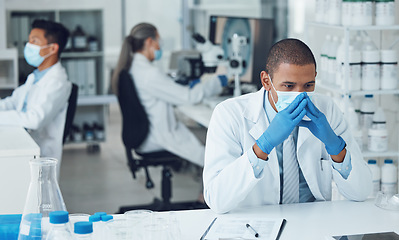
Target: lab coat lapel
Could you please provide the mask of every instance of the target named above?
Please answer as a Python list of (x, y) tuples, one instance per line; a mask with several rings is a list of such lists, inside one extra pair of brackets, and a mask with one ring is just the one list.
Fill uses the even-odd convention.
[[(249, 99), (248, 104), (243, 114), (244, 118), (253, 123), (254, 124), (249, 131), (249, 133), (255, 141), (262, 135), (269, 125), (269, 123), (267, 119), (266, 114), (263, 107), (264, 95), (267, 92), (262, 88)], [(274, 179), (278, 179), (278, 185), (279, 183), (279, 168), (277, 159), (277, 155), (275, 149), (273, 149), (270, 154), (268, 163), (265, 167), (269, 167)]]

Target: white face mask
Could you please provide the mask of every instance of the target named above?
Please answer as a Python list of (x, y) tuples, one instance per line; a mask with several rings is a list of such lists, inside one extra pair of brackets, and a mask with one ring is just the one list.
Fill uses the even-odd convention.
[[(270, 92), (272, 99), (275, 104), (277, 111), (279, 112), (283, 110), (291, 104), (298, 95), (302, 93), (303, 92), (284, 91), (277, 91), (274, 86), (271, 79), (270, 74), (269, 77), (273, 88), (276, 92), (278, 97), (277, 103), (274, 99), (273, 96), (274, 95)], [(315, 92), (307, 92), (307, 96), (308, 95), (311, 100)]]

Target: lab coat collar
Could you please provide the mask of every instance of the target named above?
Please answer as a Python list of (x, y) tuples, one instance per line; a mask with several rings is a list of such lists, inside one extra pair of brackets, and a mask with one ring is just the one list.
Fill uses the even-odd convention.
[(255, 123), (258, 121), (260, 115), (263, 111), (263, 101), (265, 92), (266, 92), (264, 88), (261, 88), (258, 92), (254, 93), (254, 95), (250, 97), (247, 103), (247, 105), (243, 113), (244, 118), (245, 118)]
[(249, 132), (251, 136), (255, 139), (258, 139), (263, 133), (267, 128), (269, 124), (266, 118), (266, 114), (263, 107), (264, 95), (267, 92), (262, 88), (251, 97), (248, 102), (243, 114), (246, 119), (256, 124), (251, 128)]
[[(269, 125), (264, 107), (264, 99), (265, 99), (264, 95), (266, 94), (266, 90), (262, 88), (251, 97), (248, 102), (245, 110), (243, 114), (246, 119), (254, 123), (254, 126), (249, 130), (249, 134), (256, 140), (262, 135)], [(280, 184), (279, 171), (278, 161), (268, 161), (267, 167), (269, 167), (274, 179), (277, 179), (276, 186), (277, 188)], [(269, 159), (277, 159), (277, 154), (274, 148), (269, 155)]]
[[(51, 67), (43, 76), (40, 81), (38, 81), (35, 85), (39, 86), (44, 85), (45, 85), (48, 80), (51, 79), (58, 79), (57, 75), (58, 77), (59, 75), (61, 70), (65, 71), (62, 66), (59, 60), (57, 63), (52, 66)], [(34, 74), (32, 73), (29, 75), (32, 76), (34, 79)]]
[(145, 62), (149, 64), (151, 63), (143, 54), (139, 53), (135, 53), (133, 57), (133, 59), (137, 61), (141, 61)]

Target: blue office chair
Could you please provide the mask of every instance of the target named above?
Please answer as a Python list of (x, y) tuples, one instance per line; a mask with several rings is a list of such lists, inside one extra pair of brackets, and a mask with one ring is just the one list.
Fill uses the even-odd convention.
[[(123, 213), (129, 210), (140, 209), (147, 209), (157, 211), (183, 210), (192, 209), (207, 208), (206, 205), (196, 202), (173, 203), (169, 202), (172, 195), (171, 187), (171, 180), (172, 174), (170, 168), (178, 168), (182, 160), (181, 158), (167, 151), (162, 151), (146, 153), (141, 153), (136, 150), (145, 140), (148, 136), (150, 123), (146, 112), (139, 99), (132, 77), (126, 70), (122, 70), (119, 76), (118, 95), (118, 99), (122, 115), (122, 139), (124, 144), (129, 167), (135, 180), (136, 172), (143, 168), (146, 175), (146, 188), (149, 189), (155, 187), (148, 171), (148, 166), (163, 166), (162, 175), (162, 186), (161, 190), (162, 200), (155, 198), (153, 203), (149, 205), (133, 206), (124, 206), (119, 208), (119, 213)], [(133, 149), (139, 157), (133, 156), (132, 151)]]

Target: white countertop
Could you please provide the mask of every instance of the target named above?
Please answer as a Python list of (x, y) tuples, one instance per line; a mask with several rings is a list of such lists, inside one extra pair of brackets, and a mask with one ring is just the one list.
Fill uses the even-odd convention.
[[(246, 209), (241, 209), (227, 214), (239, 216), (263, 216), (266, 218), (285, 218), (287, 223), (280, 239), (283, 240), (303, 239), (310, 240), (317, 240), (324, 239), (328, 236), (334, 236), (342, 234), (351, 234), (376, 232), (395, 231), (399, 231), (399, 211), (390, 211), (381, 209), (374, 205), (373, 199), (365, 202), (341, 201), (334, 201), (281, 205), (269, 205), (256, 208)], [(213, 219), (218, 215), (209, 210), (177, 211), (177, 216), (180, 223), (182, 234), (182, 240), (199, 239)]]
[(25, 129), (18, 127), (0, 126), (0, 157), (12, 157), (40, 155), (40, 149), (36, 142), (31, 138), (29, 134)]

